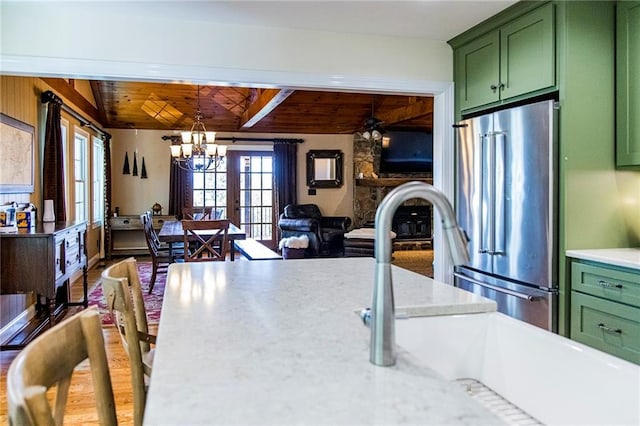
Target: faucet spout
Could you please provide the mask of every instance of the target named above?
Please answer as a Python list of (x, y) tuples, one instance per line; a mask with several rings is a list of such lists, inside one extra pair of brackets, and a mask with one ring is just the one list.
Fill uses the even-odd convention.
[(376, 265), (370, 323), (371, 331), (370, 362), (379, 366), (393, 366), (396, 360), (395, 347), (395, 308), (394, 304), (391, 268), (391, 249), (392, 243), (389, 237), (393, 215), (399, 206), (409, 199), (420, 198), (430, 202), (439, 213), (441, 218), (446, 241), (454, 264), (458, 266), (469, 262), (469, 257), (466, 245), (466, 239), (457, 224), (452, 206), (443, 193), (438, 190), (431, 185), (420, 182), (410, 182), (397, 187), (386, 196), (377, 210), (375, 220), (375, 251)]

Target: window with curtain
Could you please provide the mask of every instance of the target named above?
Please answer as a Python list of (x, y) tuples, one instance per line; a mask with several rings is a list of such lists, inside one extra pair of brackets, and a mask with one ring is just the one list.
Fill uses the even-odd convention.
[(101, 225), (104, 219), (104, 141), (94, 136), (92, 139), (93, 150), (92, 151), (92, 199), (93, 203), (92, 214), (92, 220), (95, 225)]
[(87, 153), (89, 134), (76, 128), (74, 135), (74, 183), (75, 181), (74, 190), (75, 216), (75, 220), (80, 221), (88, 221), (88, 205), (87, 200), (88, 196), (87, 175), (88, 164), (87, 159)]

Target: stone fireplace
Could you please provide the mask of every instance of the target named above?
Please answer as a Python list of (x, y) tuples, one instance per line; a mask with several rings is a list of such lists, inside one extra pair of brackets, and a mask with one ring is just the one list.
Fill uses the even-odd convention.
[[(403, 183), (415, 180), (432, 183), (432, 175), (410, 173), (400, 174), (378, 175), (381, 147), (379, 143), (373, 144), (356, 134), (354, 138), (354, 171), (355, 175), (354, 196), (354, 228), (373, 226), (377, 208), (389, 191)], [(430, 242), (432, 235), (432, 207), (430, 203), (420, 198), (406, 201), (398, 210), (394, 218), (394, 231), (398, 234), (402, 233), (403, 237), (395, 241), (418, 242)], [(397, 217), (399, 223), (395, 223)]]

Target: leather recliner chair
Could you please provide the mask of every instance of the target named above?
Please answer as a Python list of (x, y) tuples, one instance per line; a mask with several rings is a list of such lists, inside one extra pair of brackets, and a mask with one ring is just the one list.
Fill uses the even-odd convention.
[(319, 256), (332, 257), (344, 255), (344, 235), (348, 230), (352, 223), (351, 218), (344, 216), (322, 216), (318, 206), (314, 204), (309, 204), (295, 205), (289, 204), (285, 208), (279, 219), (278, 226), (282, 233), (282, 238), (305, 235), (309, 238), (309, 245), (305, 252), (305, 257), (315, 257)]

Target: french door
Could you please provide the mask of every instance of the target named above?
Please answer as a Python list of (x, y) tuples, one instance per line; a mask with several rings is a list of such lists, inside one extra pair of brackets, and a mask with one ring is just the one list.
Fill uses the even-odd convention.
[(229, 219), (232, 223), (244, 230), (248, 238), (254, 238), (273, 250), (276, 246), (275, 235), (276, 221), (274, 217), (273, 172), (272, 151), (233, 151), (229, 150), (224, 162), (215, 169), (202, 172), (193, 172), (193, 207), (200, 207), (208, 206), (217, 212), (217, 217)]

